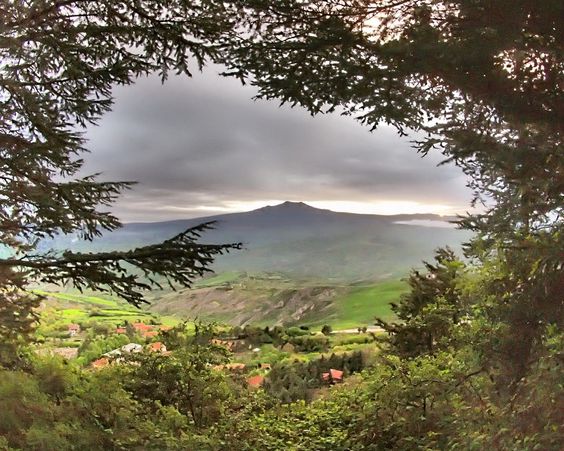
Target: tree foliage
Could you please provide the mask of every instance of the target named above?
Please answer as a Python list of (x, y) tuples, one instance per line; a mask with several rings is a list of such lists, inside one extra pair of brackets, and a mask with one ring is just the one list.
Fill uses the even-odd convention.
[[(563, 3), (555, 1), (427, 1), (290, 1), (256, 3), (249, 20), (250, 33), (243, 46), (227, 54), (231, 73), (251, 79), (262, 97), (304, 106), (313, 114), (334, 111), (353, 116), (372, 129), (384, 122), (394, 125), (401, 133), (417, 130), (415, 148), (424, 154), (436, 149), (468, 175), (478, 212), (460, 219), (461, 226), (477, 233), (466, 249), (466, 255), (478, 269), (475, 282), (467, 282), (468, 305), (460, 306), (456, 278), (446, 263), (427, 268), (430, 274), (446, 276), (448, 283), (413, 273), (410, 278), (411, 292), (395, 309), (406, 323), (386, 326), (391, 333), (391, 350), (408, 359), (400, 365), (387, 364), (391, 372), (381, 383), (399, 384), (391, 391), (393, 398), (412, 391), (402, 384), (412, 379), (420, 397), (431, 393), (434, 401), (425, 405), (424, 424), (431, 426), (426, 430), (416, 428), (422, 401), (418, 400), (413, 417), (399, 413), (410, 407), (411, 400), (401, 401), (397, 411), (384, 412), (391, 400), (378, 396), (371, 412), (377, 415), (377, 427), (396, 427), (388, 446), (397, 449), (461, 447), (530, 449), (560, 440), (556, 430), (520, 427), (510, 409), (542, 410), (542, 397), (526, 401), (518, 395), (532, 390), (526, 379), (537, 372), (552, 345), (551, 332), (562, 335), (564, 300), (562, 199), (564, 195), (563, 101), (564, 65)], [(375, 449), (385, 448), (387, 429), (366, 438)], [(463, 436), (447, 426), (442, 420), (465, 425)], [(481, 410), (500, 413), (499, 423), (490, 414), (463, 415)], [(555, 424), (558, 418), (551, 413), (547, 424)], [(459, 313), (467, 315), (464, 322), (457, 320)], [(464, 366), (458, 369), (454, 355)], [(546, 383), (557, 391), (554, 381)]]
[(158, 411), (159, 406), (170, 406), (190, 419), (192, 424), (198, 428), (211, 425), (221, 417), (225, 402), (231, 393), (226, 385), (224, 374), (213, 367), (227, 362), (227, 352), (225, 348), (210, 343), (209, 338), (213, 333), (213, 327), (199, 324), (195, 334), (187, 337), (185, 343), (176, 349), (173, 355), (152, 352), (130, 355), (126, 361), (132, 365), (123, 368), (124, 387), (132, 394), (133, 398), (152, 407), (154, 411)]
[(5, 2), (0, 7), (0, 99), (2, 112), (0, 116), (0, 201), (0, 240), (5, 258), (0, 261), (0, 296), (3, 324), (0, 328), (3, 342), (27, 335), (34, 318), (30, 309), (38, 305), (39, 298), (24, 293), (29, 280), (60, 284), (71, 283), (78, 288), (111, 291), (136, 306), (144, 302), (142, 291), (165, 283), (189, 286), (194, 278), (203, 274), (215, 256), (239, 246), (235, 245), (200, 245), (195, 240), (212, 224), (204, 224), (186, 231), (162, 243), (122, 252), (82, 254), (68, 250), (63, 252), (41, 252), (37, 247), (38, 242), (62, 234), (73, 234), (88, 241), (120, 226), (119, 220), (107, 210), (121, 193), (133, 185), (130, 181), (107, 182), (99, 180), (99, 174), (82, 176), (82, 154), (87, 151), (84, 130), (87, 124), (94, 124), (113, 106), (112, 87), (131, 83), (139, 76), (158, 71), (164, 80), (170, 70), (189, 75), (188, 62), (193, 59), (200, 68), (205, 60), (216, 56), (222, 36), (231, 30), (235, 19), (219, 1), (194, 4), (181, 2), (129, 1), (120, 4), (110, 1), (72, 1), (44, 0), (29, 2)]
[(482, 210), (460, 219), (461, 226), (477, 233), (465, 252), (478, 263), (487, 265), (495, 276), (485, 280), (487, 295), (495, 297), (497, 304), (483, 311), (492, 328), (505, 329), (505, 343), (518, 343), (514, 356), (507, 354), (514, 380), (519, 380), (541, 351), (547, 325), (554, 324), (561, 328), (564, 320), (563, 236), (562, 203), (564, 194), (563, 97), (564, 76), (562, 2), (464, 0), (298, 1), (289, 0), (280, 2), (252, 2), (246, 23), (248, 34), (241, 37), (239, 44), (225, 51), (228, 73), (250, 80), (259, 90), (259, 96), (305, 107), (313, 114), (334, 111), (353, 116), (372, 129), (384, 122), (394, 125), (401, 133), (417, 130), (415, 148), (424, 154), (438, 148), (449, 162), (455, 162), (469, 177), (469, 184), (474, 190), (474, 203)]
[(399, 322), (390, 323), (377, 319), (376, 324), (383, 328), (388, 334), (386, 340), (390, 346), (390, 352), (403, 357), (413, 357), (425, 354), (431, 354), (439, 350), (448, 348), (449, 342), (453, 339), (452, 328), (468, 317), (465, 313), (460, 287), (458, 287), (464, 267), (463, 263), (456, 258), (452, 250), (448, 249), (438, 249), (435, 256), (435, 264), (425, 262), (426, 274), (414, 269), (407, 280), (410, 288), (410, 292), (402, 296), (399, 303), (392, 303), (391, 308)]

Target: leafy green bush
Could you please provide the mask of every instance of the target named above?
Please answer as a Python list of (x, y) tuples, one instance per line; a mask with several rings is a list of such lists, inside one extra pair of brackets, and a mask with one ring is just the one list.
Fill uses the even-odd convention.
[(289, 343), (290, 343), (294, 346), (296, 351), (306, 353), (323, 352), (328, 350), (329, 346), (329, 339), (324, 336), (295, 336), (289, 339)]
[(311, 335), (310, 334), (309, 330), (305, 330), (298, 327), (291, 327), (285, 330), (285, 334), (290, 337), (296, 337), (300, 336)]

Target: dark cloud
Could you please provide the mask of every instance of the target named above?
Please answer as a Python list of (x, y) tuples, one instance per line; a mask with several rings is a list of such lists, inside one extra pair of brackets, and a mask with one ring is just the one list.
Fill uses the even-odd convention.
[(163, 86), (156, 77), (142, 78), (135, 85), (115, 89), (116, 104), (113, 111), (104, 117), (99, 126), (88, 129), (91, 153), (86, 157), (89, 172), (103, 171), (105, 179), (136, 180), (141, 182), (117, 204), (116, 213), (125, 220), (154, 220), (198, 216), (233, 207), (233, 203), (270, 200), (339, 201), (406, 201), (446, 205), (456, 210), (464, 209), (470, 197), (460, 170), (452, 166), (435, 167), (441, 160), (441, 155), (432, 155), (423, 159), (410, 147), (409, 138), (400, 138), (393, 129), (384, 126), (372, 133), (350, 118), (334, 115), (312, 117), (300, 108), (279, 107), (275, 102), (252, 101), (254, 90), (235, 81), (218, 77), (211, 69), (192, 78), (172, 78)]

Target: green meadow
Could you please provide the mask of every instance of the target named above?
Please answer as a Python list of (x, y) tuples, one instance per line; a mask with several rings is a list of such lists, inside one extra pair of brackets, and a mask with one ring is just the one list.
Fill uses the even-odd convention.
[(241, 277), (241, 273), (236, 271), (227, 271), (221, 273), (215, 274), (210, 277), (207, 277), (196, 282), (193, 287), (197, 288), (220, 286), (234, 282), (238, 281)]
[(337, 311), (337, 321), (332, 325), (344, 329), (351, 327), (356, 327), (360, 324), (372, 325), (375, 317), (379, 317), (383, 319), (389, 319), (394, 317), (390, 307), (390, 302), (396, 302), (402, 294), (408, 291), (408, 287), (405, 282), (398, 280), (393, 280), (379, 283), (373, 286), (355, 288), (351, 292), (335, 301), (335, 307)]
[(392, 319), (394, 315), (391, 309), (390, 303), (398, 301), (401, 295), (408, 291), (408, 287), (406, 282), (399, 280), (382, 281), (372, 285), (354, 287), (348, 292), (341, 296), (338, 296), (333, 302), (333, 308), (331, 313), (325, 317), (320, 317), (315, 320), (313, 325), (319, 327), (325, 324), (329, 324), (336, 330), (355, 328), (365, 326), (372, 326), (376, 317), (384, 319)]
[(171, 325), (177, 324), (180, 320), (178, 318), (163, 316), (130, 305), (123, 301), (107, 296), (101, 297), (88, 294), (69, 292), (56, 292), (41, 290), (33, 290), (37, 293), (47, 297), (41, 312), (43, 323), (62, 325), (66, 324), (93, 321), (114, 325), (120, 325), (126, 321), (131, 322), (153, 320), (162, 324)]
[[(141, 321), (147, 322), (152, 321), (168, 325), (175, 325), (190, 314), (205, 320), (221, 322), (230, 311), (220, 312), (205, 309), (206, 299), (199, 300), (204, 309), (195, 314), (188, 308), (169, 312), (163, 311), (159, 313), (153, 309), (137, 308), (111, 296), (69, 291), (63, 292), (54, 292), (36, 289), (36, 293), (47, 296), (41, 315), (48, 323), (58, 325), (91, 321), (115, 325), (122, 324), (126, 321), (130, 322)], [(397, 301), (407, 290), (407, 284), (399, 280), (388, 280), (364, 285), (339, 286), (341, 292), (331, 299), (329, 308), (321, 308), (323, 300), (308, 296), (302, 301), (319, 305), (318, 309), (302, 320), (301, 324), (310, 326), (314, 329), (319, 329), (325, 324), (331, 325), (334, 330), (353, 329), (364, 326), (373, 326), (375, 317), (391, 319), (393, 315), (389, 303)], [(304, 282), (293, 282), (286, 280), (266, 280), (244, 277), (235, 271), (216, 275), (198, 282), (195, 288), (212, 288), (244, 285), (244, 293), (247, 297), (246, 308), (250, 311), (257, 308), (273, 308), (272, 303), (267, 294), (275, 287), (281, 289), (289, 285), (296, 287), (302, 286)], [(275, 323), (275, 319), (270, 318), (267, 313), (264, 317), (252, 324), (271, 325)], [(157, 293), (153, 293), (152, 304), (159, 305), (159, 298)]]

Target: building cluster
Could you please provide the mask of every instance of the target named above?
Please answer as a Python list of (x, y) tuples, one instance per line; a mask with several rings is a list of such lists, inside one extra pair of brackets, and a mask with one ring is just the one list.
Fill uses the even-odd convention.
[[(171, 326), (160, 325), (156, 325), (146, 324), (141, 322), (131, 323), (131, 327), (140, 334), (142, 338), (150, 339), (156, 337), (160, 331), (166, 331), (171, 329)], [(127, 327), (117, 327), (114, 331), (118, 334), (127, 334)]]
[(96, 369), (105, 367), (114, 362), (118, 362), (123, 361), (123, 357), (128, 354), (139, 353), (146, 349), (151, 352), (157, 352), (166, 355), (170, 355), (170, 354), (163, 342), (155, 342), (144, 346), (137, 343), (129, 343), (121, 347), (108, 352), (104, 354), (98, 359), (91, 363), (91, 367)]

